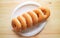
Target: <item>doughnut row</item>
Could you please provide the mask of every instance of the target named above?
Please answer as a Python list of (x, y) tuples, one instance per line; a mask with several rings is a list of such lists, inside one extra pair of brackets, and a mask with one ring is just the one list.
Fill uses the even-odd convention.
[(44, 20), (45, 20), (50, 16), (50, 12), (48, 8), (45, 8), (41, 7), (36, 9), (35, 9), (31, 11), (25, 13), (19, 16), (17, 16), (17, 17), (12, 19), (12, 27), (13, 27), (15, 31), (19, 32), (20, 31), (25, 30), (33, 26), (38, 23), (39, 23)]

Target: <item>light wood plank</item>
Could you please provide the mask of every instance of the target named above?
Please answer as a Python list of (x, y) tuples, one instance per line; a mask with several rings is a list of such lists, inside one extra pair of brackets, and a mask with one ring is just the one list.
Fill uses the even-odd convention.
[[(0, 38), (60, 38), (60, 0), (0, 0)], [(27, 1), (34, 1), (39, 3), (43, 6), (51, 8), (50, 9), (51, 14), (46, 25), (42, 31), (37, 35), (32, 37), (22, 37), (14, 32), (12, 29), (11, 22), (11, 15), (13, 10), (17, 5), (21, 3), (26, 2)]]

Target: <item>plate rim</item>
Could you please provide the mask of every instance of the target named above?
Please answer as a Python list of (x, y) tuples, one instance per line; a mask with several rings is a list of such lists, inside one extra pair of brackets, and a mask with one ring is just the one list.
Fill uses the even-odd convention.
[(30, 1), (26, 1), (28, 2), (21, 3), (14, 8), (12, 12), (11, 18), (12, 20), (12, 17), (15, 11), (19, 9), (17, 8), (19, 8), (27, 4), (34, 4), (41, 7), (41, 4), (40, 4), (36, 2)]

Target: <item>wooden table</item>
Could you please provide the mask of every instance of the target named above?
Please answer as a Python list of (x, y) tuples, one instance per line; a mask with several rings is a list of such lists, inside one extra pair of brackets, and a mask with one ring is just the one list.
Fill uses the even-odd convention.
[[(0, 0), (0, 38), (60, 38), (60, 0)], [(49, 7), (50, 9), (51, 14), (46, 25), (42, 31), (37, 35), (32, 37), (22, 37), (17, 34), (16, 33), (12, 31), (11, 26), (11, 15), (13, 10), (17, 5), (21, 3), (26, 2), (27, 1), (34, 1), (39, 3), (43, 6)]]

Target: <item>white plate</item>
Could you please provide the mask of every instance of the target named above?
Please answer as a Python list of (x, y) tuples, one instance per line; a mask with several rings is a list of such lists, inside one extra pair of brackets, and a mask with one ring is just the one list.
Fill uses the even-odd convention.
[[(36, 8), (41, 7), (41, 5), (35, 2), (29, 1), (28, 2), (24, 2), (24, 3), (18, 5), (14, 10), (12, 16), (12, 18), (14, 18), (28, 11), (30, 11)], [(22, 36), (33, 36), (39, 33), (44, 27), (46, 23), (46, 21), (43, 22), (37, 25), (32, 28), (31, 26), (31, 28), (26, 30), (27, 31), (21, 32), (18, 33)]]

